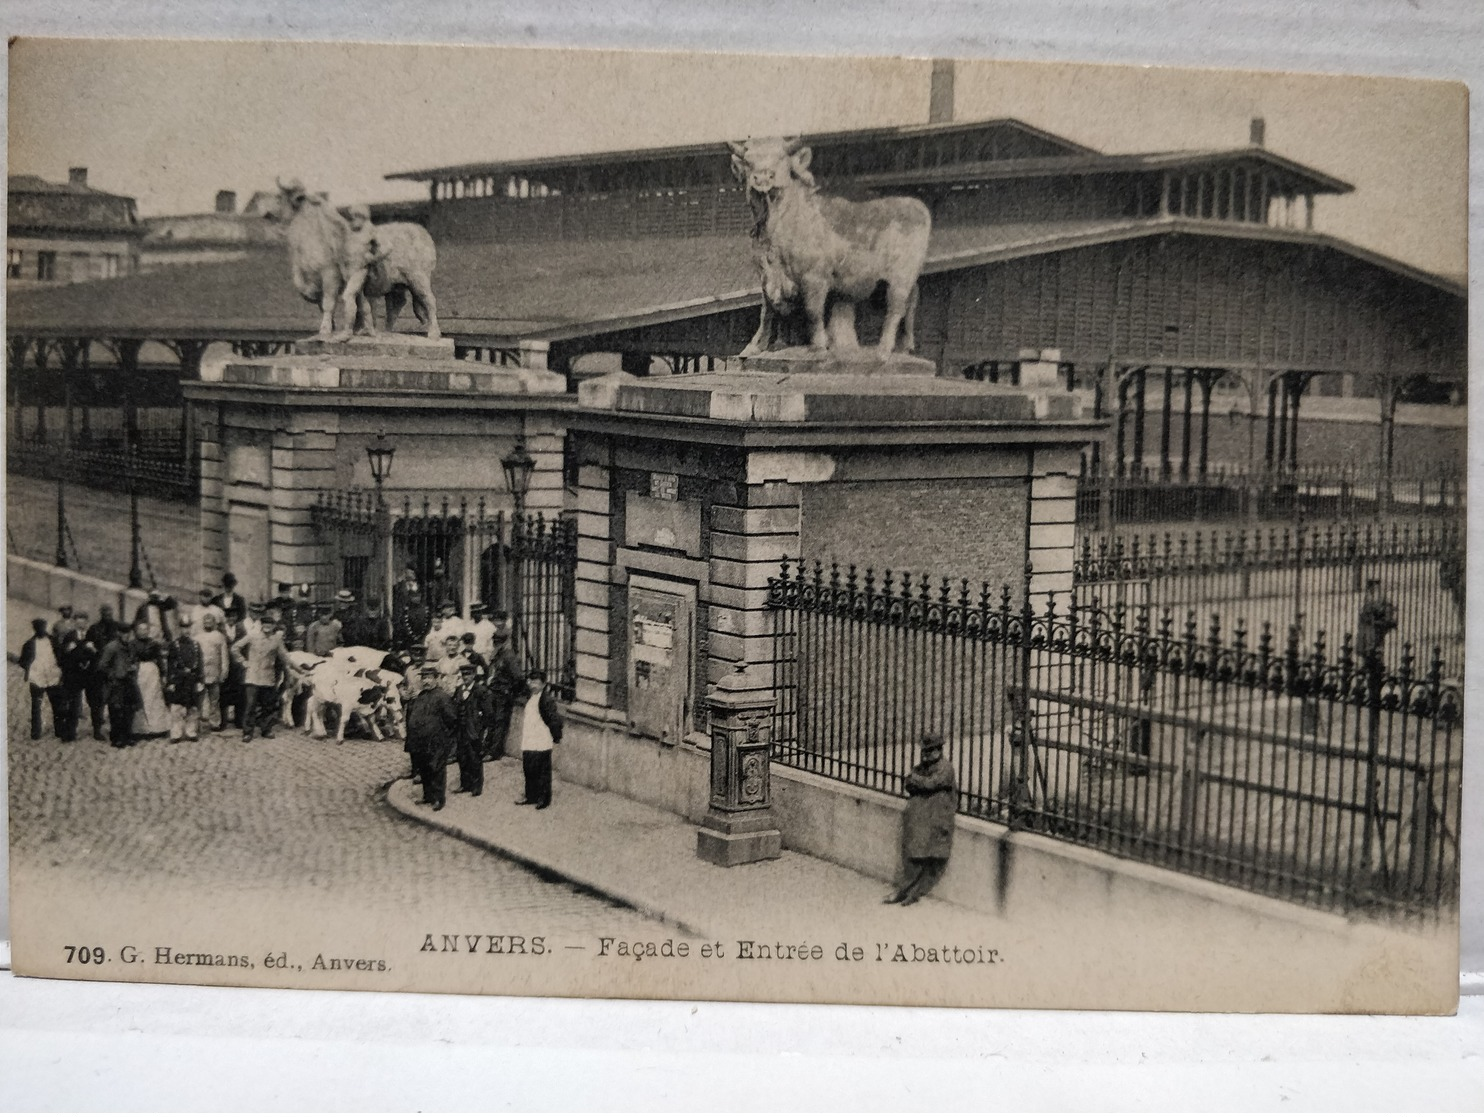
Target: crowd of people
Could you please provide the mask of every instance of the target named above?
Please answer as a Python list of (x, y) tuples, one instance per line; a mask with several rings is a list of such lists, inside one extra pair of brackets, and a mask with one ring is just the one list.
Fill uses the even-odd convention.
[(509, 615), (472, 603), (466, 620), (447, 596), (432, 616), (409, 575), (394, 586), (392, 616), (385, 615), (380, 598), (340, 589), (332, 603), (313, 604), (290, 584), (280, 584), (273, 600), (250, 603), (237, 592), (236, 577), (227, 572), (219, 587), (205, 586), (193, 608), (153, 591), (132, 618), (117, 618), (106, 604), (95, 621), (85, 610), (63, 607), (57, 619), (36, 618), (17, 659), (30, 689), (30, 738), (42, 738), (47, 705), (57, 739), (76, 741), (86, 705), (93, 738), (123, 749), (150, 738), (193, 741), (219, 733), (241, 732), (242, 742), (272, 737), (280, 723), (295, 721), (304, 671), (343, 648), (385, 653), (385, 666), (395, 666), (405, 719), (404, 742), (427, 804), (438, 810), (445, 804), (446, 765), (458, 760), (461, 793), (483, 794), (483, 763), (504, 756), (516, 708), (526, 711), (521, 747), (528, 803), (541, 808), (551, 803), (550, 749), (561, 737), (562, 718), (542, 671), (523, 672), (514, 651)]

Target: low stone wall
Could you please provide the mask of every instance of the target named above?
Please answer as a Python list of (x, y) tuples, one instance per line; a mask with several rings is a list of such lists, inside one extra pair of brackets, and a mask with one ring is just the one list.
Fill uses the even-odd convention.
[[(1293, 938), (1342, 944), (1368, 930), (1337, 915), (1315, 911), (1195, 877), (1034, 834), (1012, 833), (1005, 826), (959, 815), (953, 857), (935, 896), (1017, 925), (1046, 926), (1074, 917), (1081, 924), (1105, 923), (1110, 936), (1136, 941), (1147, 932), (1156, 940), (1177, 928), (1182, 935), (1211, 935), (1210, 942), (1264, 943), (1280, 953)], [(555, 753), (556, 770), (565, 779), (593, 789), (618, 793), (699, 823), (706, 811), (709, 792), (709, 754), (693, 743), (671, 746), (629, 735), (623, 723), (581, 706), (569, 716), (566, 735)], [(785, 847), (841, 865), (884, 882), (892, 881), (899, 869), (899, 839), (905, 800), (776, 765), (770, 769), (774, 806)]]
[(7, 598), (22, 600), (54, 611), (65, 605), (86, 609), (95, 620), (102, 605), (110, 605), (116, 618), (131, 617), (148, 598), (147, 591), (138, 590), (68, 569), (13, 555), (7, 555)]

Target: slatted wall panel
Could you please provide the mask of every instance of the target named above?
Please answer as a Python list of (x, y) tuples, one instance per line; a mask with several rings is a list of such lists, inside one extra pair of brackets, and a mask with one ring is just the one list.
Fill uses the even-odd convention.
[[(935, 281), (953, 285), (940, 296), (944, 317), (940, 346), (947, 362), (1014, 358), (1021, 348), (1060, 348), (1066, 360), (1101, 361), (1113, 351), (1121, 361), (1220, 367), (1256, 363), (1276, 367), (1371, 373), (1388, 366), (1398, 372), (1433, 370), (1462, 375), (1463, 301), (1326, 249), (1188, 237), (1175, 237), (1047, 254), (948, 274)], [(1418, 335), (1434, 338), (1432, 354), (1417, 351)]]

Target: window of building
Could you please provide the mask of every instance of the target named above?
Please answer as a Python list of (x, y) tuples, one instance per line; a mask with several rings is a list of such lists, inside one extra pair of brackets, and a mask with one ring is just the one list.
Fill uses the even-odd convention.
[(104, 254), (102, 258), (102, 278), (115, 278), (123, 274), (122, 257), (117, 254)]
[(42, 251), (37, 253), (37, 266), (36, 279), (42, 281), (49, 281), (55, 279), (56, 267), (56, 253), (52, 251)]
[(7, 278), (18, 279), (22, 276), (22, 252), (18, 249), (7, 249)]

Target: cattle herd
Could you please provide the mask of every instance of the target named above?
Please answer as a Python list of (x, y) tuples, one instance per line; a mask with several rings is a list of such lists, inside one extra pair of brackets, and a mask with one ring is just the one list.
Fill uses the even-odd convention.
[[(304, 650), (287, 653), (296, 673), (281, 694), (281, 716), (284, 723), (307, 729), (314, 738), (327, 738), (326, 707), (336, 725), (335, 740), (343, 741), (348, 727), (355, 720), (376, 740), (405, 735), (402, 706), (405, 679), (397, 656), (371, 647), (339, 647), (326, 656), (318, 656)], [(302, 714), (296, 713), (302, 703)]]

